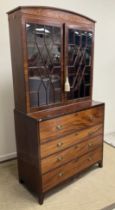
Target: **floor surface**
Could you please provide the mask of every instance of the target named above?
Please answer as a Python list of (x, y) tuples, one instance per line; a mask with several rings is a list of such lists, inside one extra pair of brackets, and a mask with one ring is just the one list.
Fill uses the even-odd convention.
[(105, 139), (105, 143), (106, 142), (114, 147), (115, 147), (115, 132), (111, 133), (110, 133), (104, 136), (106, 137), (103, 139)]

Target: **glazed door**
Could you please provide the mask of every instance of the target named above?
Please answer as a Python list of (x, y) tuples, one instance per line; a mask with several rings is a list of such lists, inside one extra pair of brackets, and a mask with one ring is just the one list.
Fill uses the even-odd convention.
[(33, 108), (37, 108), (49, 106), (54, 105), (61, 103), (62, 99), (62, 93), (63, 67), (63, 42), (62, 44), (63, 39), (62, 32), (63, 28), (62, 25), (57, 25), (49, 23), (49, 24), (43, 21), (39, 21), (39, 23), (32, 22), (28, 21), (26, 24), (27, 47), (28, 72), (28, 77), (29, 95), (30, 101), (29, 99), (30, 107)]
[[(92, 71), (93, 51), (93, 33), (92, 31), (88, 31), (85, 29), (77, 29), (77, 27), (69, 26), (70, 27), (66, 27), (66, 44), (65, 53), (66, 57), (65, 64), (66, 73), (68, 78), (70, 87), (70, 91), (67, 92), (66, 97), (67, 100), (84, 99), (89, 98), (91, 97), (92, 77)], [(66, 79), (66, 74), (65, 77)]]

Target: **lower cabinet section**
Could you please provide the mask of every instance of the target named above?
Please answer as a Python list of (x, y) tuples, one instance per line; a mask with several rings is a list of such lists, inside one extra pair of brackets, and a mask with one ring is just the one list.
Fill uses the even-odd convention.
[(57, 185), (65, 180), (70, 177), (76, 174), (90, 166), (95, 163), (101, 160), (102, 160), (102, 147), (99, 148), (81, 157), (79, 157), (64, 165), (56, 169), (55, 170), (44, 175), (43, 176), (43, 192), (44, 192)]
[(29, 189), (36, 193), (39, 199), (39, 203), (42, 204), (45, 195), (48, 191), (52, 189), (75, 176), (82, 171), (95, 164), (98, 163), (99, 167), (102, 167), (103, 159), (103, 139), (104, 117), (104, 104), (100, 104), (96, 105), (92, 105), (86, 109), (81, 110), (73, 113), (66, 113), (63, 115), (51, 116), (48, 112), (44, 113), (43, 118), (39, 118), (38, 115), (26, 115), (15, 110), (15, 116), (16, 138), (17, 142), (18, 162), (19, 179), (20, 183), (24, 183)]

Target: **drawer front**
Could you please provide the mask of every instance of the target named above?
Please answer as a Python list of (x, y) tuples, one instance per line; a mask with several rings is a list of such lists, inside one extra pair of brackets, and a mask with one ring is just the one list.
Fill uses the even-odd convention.
[(102, 146), (102, 135), (96, 137), (89, 139), (91, 140), (84, 141), (81, 143), (76, 144), (73, 146), (63, 151), (56, 154), (50, 156), (46, 158), (42, 159), (41, 164), (42, 174), (43, 174), (57, 167), (61, 166), (61, 165), (66, 163), (76, 158), (81, 156), (86, 153), (90, 152), (90, 151), (95, 149), (100, 146)]
[(60, 167), (57, 169), (42, 176), (43, 188), (43, 192), (47, 191), (48, 190), (62, 182), (68, 178), (76, 174), (85, 169), (94, 163), (95, 163), (102, 159), (102, 147), (99, 148), (85, 155), (80, 158), (76, 158), (76, 160), (74, 160), (69, 163), (65, 164), (65, 165)]
[(103, 122), (103, 106), (99, 106), (101, 107), (97, 107), (90, 109), (86, 110), (67, 115), (53, 119), (41, 122), (40, 123), (40, 138), (41, 142), (44, 142), (48, 140), (52, 140), (58, 137), (58, 136), (62, 136), (66, 134), (71, 133), (77, 130), (83, 129), (87, 127), (95, 125)]
[(88, 139), (96, 136), (103, 133), (103, 126), (104, 125), (100, 124), (93, 127), (89, 128), (88, 128), (79, 132), (76, 132), (66, 136), (62, 138), (58, 138), (57, 140), (46, 142), (48, 143), (41, 144), (41, 158), (47, 157), (48, 156), (52, 154), (63, 150), (73, 145), (82, 141), (84, 141)]

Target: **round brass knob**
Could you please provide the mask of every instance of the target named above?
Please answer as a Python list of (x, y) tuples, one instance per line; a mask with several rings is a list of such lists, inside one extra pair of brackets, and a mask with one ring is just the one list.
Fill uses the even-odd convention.
[(90, 115), (89, 118), (90, 121), (94, 121), (95, 119), (93, 115)]
[(65, 174), (62, 172), (61, 172), (57, 175), (60, 177), (61, 177)]
[(75, 145), (74, 149), (75, 148), (76, 149), (80, 148), (80, 145), (79, 144)]
[(90, 157), (87, 159), (90, 161), (93, 159)]
[(75, 135), (76, 136), (80, 133), (76, 132)]
[(90, 132), (89, 130), (88, 135), (91, 136), (92, 134), (91, 130)]
[(60, 157), (57, 157), (58, 162), (59, 161), (63, 160), (63, 157), (59, 156)]
[(58, 142), (57, 145), (57, 147), (61, 147), (63, 144), (63, 142)]
[(63, 129), (63, 126), (62, 125), (58, 125), (57, 124), (56, 129), (59, 130)]
[(91, 147), (94, 145), (92, 143), (88, 143), (88, 146)]

